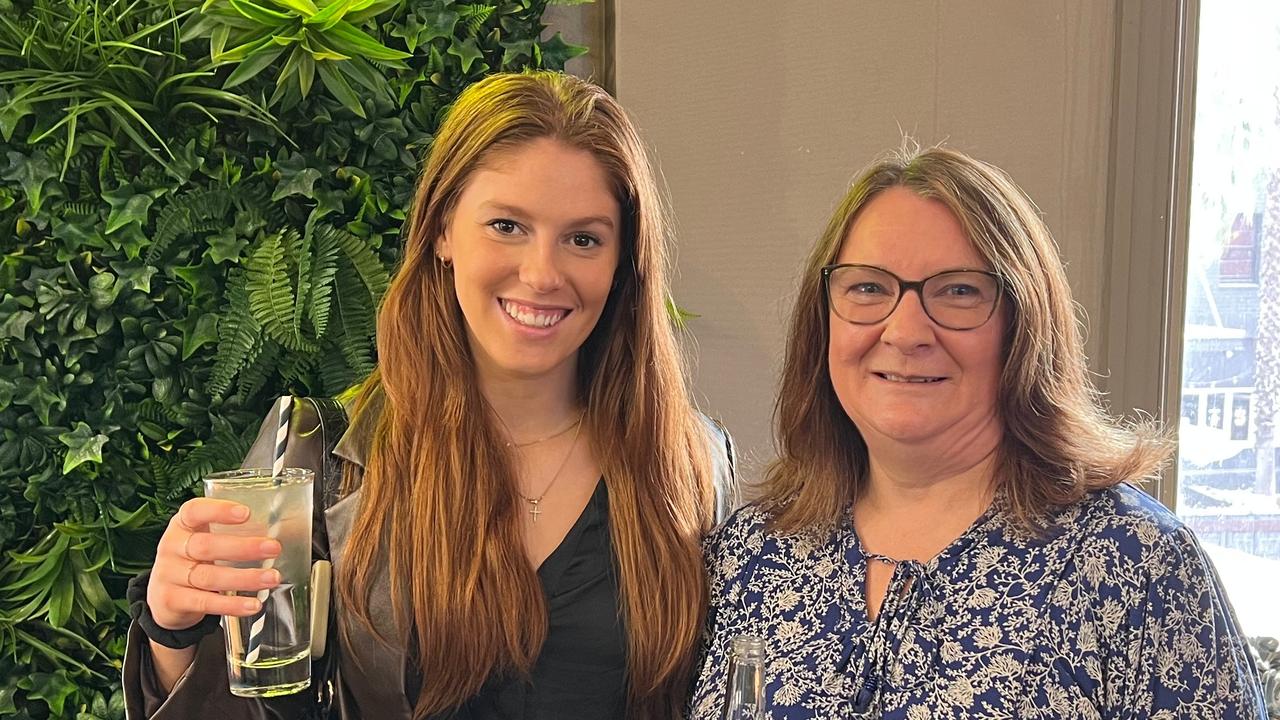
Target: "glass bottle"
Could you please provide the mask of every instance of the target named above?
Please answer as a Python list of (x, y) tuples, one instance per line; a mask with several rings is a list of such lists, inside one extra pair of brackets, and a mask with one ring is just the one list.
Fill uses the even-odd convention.
[(751, 635), (739, 635), (732, 639), (725, 708), (721, 720), (762, 720), (766, 719), (764, 696), (764, 667), (765, 645), (763, 638)]

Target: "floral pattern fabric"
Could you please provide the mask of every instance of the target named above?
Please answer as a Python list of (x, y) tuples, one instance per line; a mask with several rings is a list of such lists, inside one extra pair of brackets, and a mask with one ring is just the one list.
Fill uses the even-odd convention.
[(849, 521), (785, 536), (766, 530), (767, 512), (753, 505), (741, 509), (708, 539), (706, 547), (712, 598), (706, 649), (688, 714), (695, 720), (719, 720), (723, 708), (730, 641), (739, 634), (761, 635), (766, 641), (765, 687), (767, 716), (773, 720), (868, 717), (900, 720), (1068, 718), (1262, 720), (1266, 718), (1257, 674), (1219, 580), (1193, 535), (1175, 516), (1135, 487), (1124, 485), (1096, 492), (1050, 517), (1044, 533), (1028, 535), (1011, 522), (1000, 498), (968, 531), (930, 561), (897, 563), (880, 613), (869, 621), (864, 594), (868, 559)]

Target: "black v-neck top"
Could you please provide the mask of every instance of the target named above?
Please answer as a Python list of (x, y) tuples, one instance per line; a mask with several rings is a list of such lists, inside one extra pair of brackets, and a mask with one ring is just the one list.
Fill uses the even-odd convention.
[[(549, 614), (548, 634), (528, 681), (517, 677), (491, 677), (478, 694), (454, 711), (433, 716), (433, 720), (546, 720), (572, 718), (608, 720), (625, 716), (626, 676), (626, 634), (618, 600), (618, 588), (608, 524), (608, 495), (602, 479), (579, 517), (560, 544), (538, 568)], [(411, 708), (415, 703), (417, 691), (421, 684), (415, 662), (407, 662), (406, 679)]]

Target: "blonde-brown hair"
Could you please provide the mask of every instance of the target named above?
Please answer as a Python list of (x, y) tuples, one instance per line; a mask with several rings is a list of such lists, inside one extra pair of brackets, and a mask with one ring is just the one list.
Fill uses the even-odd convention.
[(547, 615), (542, 588), (524, 548), (513, 458), (501, 440), (493, 415), (474, 381), (474, 367), (451, 273), (436, 259), (435, 246), (469, 177), (495, 155), (545, 137), (590, 152), (605, 169), (621, 211), (623, 245), (613, 287), (599, 321), (579, 352), (579, 389), (594, 453), (607, 483), (612, 544), (627, 631), (628, 711), (632, 717), (674, 716), (681, 709), (705, 612), (706, 593), (699, 541), (711, 523), (714, 502), (705, 435), (690, 402), (677, 342), (666, 314), (666, 229), (660, 195), (638, 134), (620, 106), (599, 87), (562, 73), (494, 74), (463, 91), (442, 123), (422, 173), (408, 223), (402, 264), (386, 296), (378, 318), (379, 371), (363, 387), (356, 410), (382, 405), (362, 482), (360, 511), (353, 527), (339, 585), (345, 605), (369, 627), (371, 582), (384, 562), (391, 579), (392, 600), (400, 626), (415, 633), (423, 683), (414, 712), (416, 719), (451, 709), (475, 694), (493, 673), (529, 673), (546, 637)]
[(1002, 170), (957, 151), (938, 147), (897, 151), (863, 169), (842, 199), (807, 261), (793, 313), (775, 415), (779, 457), (768, 469), (760, 500), (774, 509), (773, 527), (785, 532), (835, 521), (849, 511), (868, 479), (868, 448), (836, 397), (828, 368), (829, 316), (820, 268), (835, 261), (859, 211), (883, 190), (900, 187), (944, 204), (958, 218), (972, 244), (1004, 282), (1007, 329), (998, 407), (1005, 430), (994, 479), (1005, 491), (1012, 514), (1025, 530), (1034, 530), (1046, 511), (1070, 504), (1091, 490), (1151, 477), (1167, 459), (1171, 449), (1157, 428), (1149, 423), (1124, 424), (1108, 415), (1089, 376), (1075, 305), (1055, 242), (1031, 200)]

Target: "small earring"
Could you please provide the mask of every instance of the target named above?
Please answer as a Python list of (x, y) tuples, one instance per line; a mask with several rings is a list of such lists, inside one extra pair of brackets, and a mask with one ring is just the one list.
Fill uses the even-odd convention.
[(437, 259), (446, 270), (452, 269), (452, 260), (439, 255), (437, 255)]

